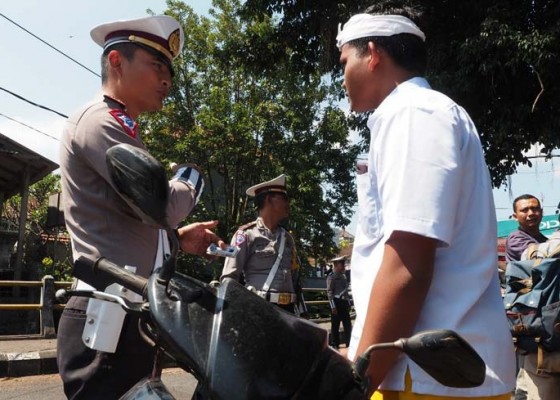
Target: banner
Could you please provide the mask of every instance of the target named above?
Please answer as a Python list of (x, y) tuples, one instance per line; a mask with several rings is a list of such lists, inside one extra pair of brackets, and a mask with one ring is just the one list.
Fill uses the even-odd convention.
[[(555, 215), (547, 215), (543, 216), (540, 226), (540, 230), (543, 235), (548, 236), (552, 235), (554, 232), (560, 228), (560, 223), (558, 220), (559, 215), (553, 214)], [(498, 230), (498, 237), (506, 237), (512, 232), (518, 228), (518, 222), (514, 219), (510, 220), (498, 221), (497, 232)]]

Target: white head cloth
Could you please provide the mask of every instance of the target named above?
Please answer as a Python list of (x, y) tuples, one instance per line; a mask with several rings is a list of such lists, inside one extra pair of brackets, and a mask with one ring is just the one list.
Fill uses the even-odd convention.
[(416, 24), (406, 17), (398, 15), (384, 15), (356, 14), (348, 20), (342, 29), (339, 23), (339, 31), (336, 39), (338, 48), (341, 49), (343, 45), (353, 40), (366, 37), (379, 36), (390, 36), (403, 33), (413, 34), (425, 41), (425, 34), (420, 30)]

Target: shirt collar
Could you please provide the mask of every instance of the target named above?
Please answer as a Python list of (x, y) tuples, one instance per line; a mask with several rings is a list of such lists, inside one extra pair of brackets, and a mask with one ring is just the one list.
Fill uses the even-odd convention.
[(396, 95), (404, 93), (412, 89), (417, 88), (421, 88), (432, 89), (428, 82), (424, 77), (414, 77), (397, 85), (385, 99), (381, 103), (377, 109), (368, 117), (367, 125), (370, 130), (372, 129), (376, 116), (383, 111), (383, 110), (391, 101)]

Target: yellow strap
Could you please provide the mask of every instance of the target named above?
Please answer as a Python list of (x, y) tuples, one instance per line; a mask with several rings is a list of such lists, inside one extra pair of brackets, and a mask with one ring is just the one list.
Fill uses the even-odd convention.
[(537, 360), (536, 373), (539, 374), (543, 373), (544, 350), (540, 342), (541, 337), (536, 337), (535, 340), (537, 343)]

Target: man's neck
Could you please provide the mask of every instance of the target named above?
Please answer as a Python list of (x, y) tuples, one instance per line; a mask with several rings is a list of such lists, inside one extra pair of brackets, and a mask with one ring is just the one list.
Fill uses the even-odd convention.
[(102, 89), (104, 94), (120, 103), (124, 105), (126, 113), (133, 119), (136, 120), (140, 113), (133, 105), (133, 102), (128, 101), (128, 97), (126, 95), (123, 91), (119, 89), (118, 85), (112, 84), (105, 84)]
[(520, 230), (526, 233), (535, 238), (541, 235), (540, 230), (537, 226), (537, 228), (527, 228), (520, 226), (519, 225), (519, 230)]
[(278, 218), (273, 215), (272, 215), (265, 213), (261, 213), (259, 216), (263, 222), (266, 227), (272, 232), (276, 232), (279, 222)]

